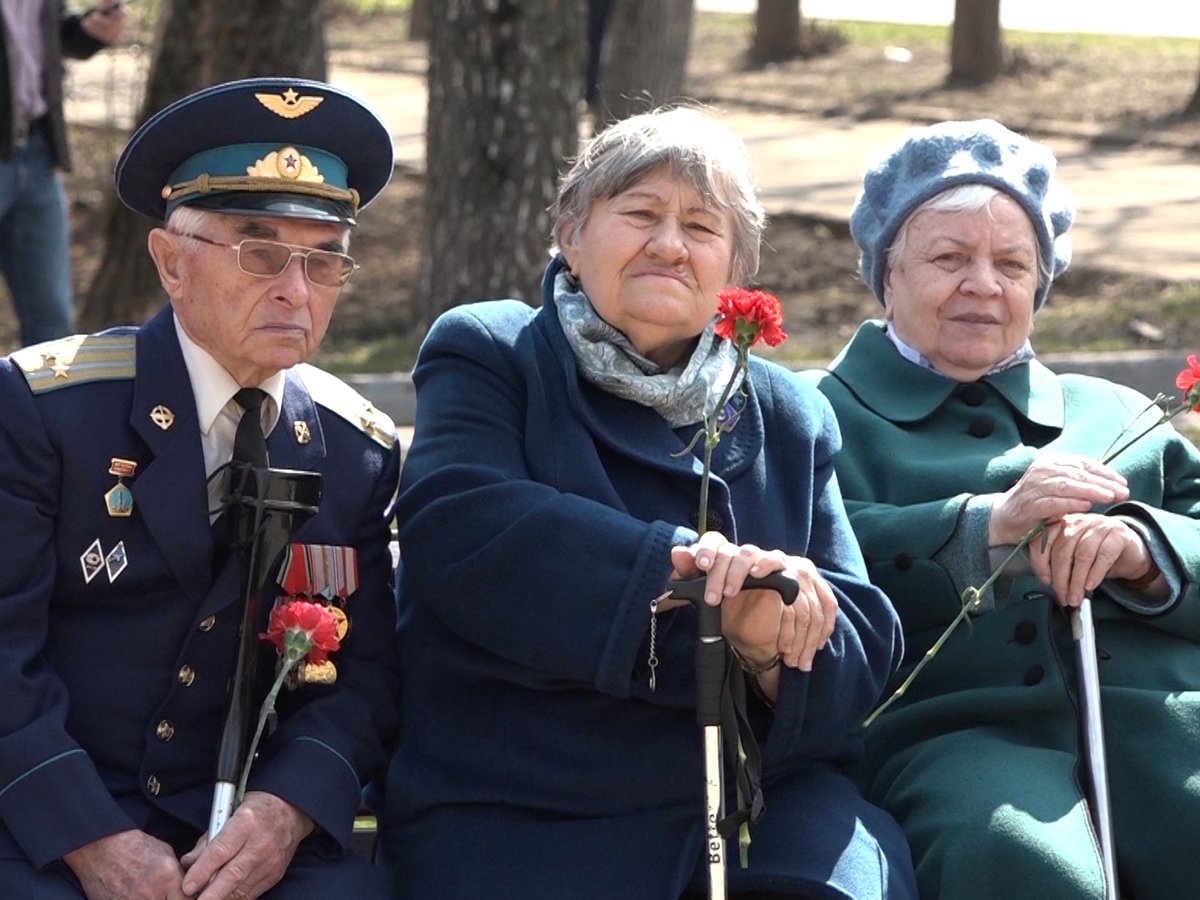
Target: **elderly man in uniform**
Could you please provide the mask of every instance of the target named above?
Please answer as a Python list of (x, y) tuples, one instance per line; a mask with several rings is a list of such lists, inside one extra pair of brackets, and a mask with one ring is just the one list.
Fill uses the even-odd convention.
[[(347, 849), (363, 786), (380, 768), (394, 730), (390, 516), (400, 465), (393, 424), (342, 382), (304, 363), (324, 336), (341, 287), (356, 267), (347, 250), (356, 214), (387, 184), (393, 165), (386, 127), (360, 101), (323, 83), (267, 77), (219, 85), (185, 98), (154, 116), (132, 137), (117, 165), (116, 187), (126, 205), (164, 222), (147, 241), (170, 304), (146, 324), (28, 347), (0, 361), (0, 640), (0, 880), (6, 896), (164, 898), (382, 896), (374, 868)], [(327, 606), (344, 627), (333, 684), (300, 683), (278, 698), (276, 728), (261, 742), (244, 799), (212, 840), (207, 839), (218, 747), (237, 651), (243, 595), (240, 554), (224, 555), (213, 520), (230, 491), (225, 477), (243, 409), (256, 409), (270, 467), (319, 473), (323, 488), (318, 511), (297, 525), (280, 560), (267, 568), (258, 633), (274, 600), (302, 596)], [(276, 649), (261, 640), (253, 717), (275, 670)]]

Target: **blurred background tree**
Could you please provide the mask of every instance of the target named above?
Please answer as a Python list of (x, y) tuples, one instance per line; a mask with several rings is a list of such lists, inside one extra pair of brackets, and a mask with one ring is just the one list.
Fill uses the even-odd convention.
[[(322, 5), (311, 0), (163, 0), (139, 123), (180, 97), (211, 84), (239, 78), (283, 74), (325, 80), (326, 68)], [(105, 244), (99, 267), (83, 297), (78, 314), (81, 329), (92, 330), (118, 323), (141, 321), (162, 302), (161, 287), (146, 249), (146, 234), (157, 224), (128, 209), (110, 192), (105, 212)]]
[(467, 300), (492, 297), (516, 297), (535, 302), (549, 239), (548, 207), (555, 197), (559, 168), (577, 152), (579, 109), (583, 81), (584, 5), (553, 0), (441, 0), (430, 9), (424, 232), (419, 294), (424, 305), (422, 321), (427, 326), (440, 311)]
[(986, 85), (1000, 76), (1004, 70), (1004, 55), (1000, 22), (1000, 0), (955, 0), (954, 17), (951, 33), (950, 66), (947, 82), (951, 86), (976, 87)]
[(613, 0), (601, 52), (597, 127), (679, 99), (683, 96), (685, 68), (689, 50), (693, 16), (693, 0), (656, 0), (652, 3), (633, 0)]

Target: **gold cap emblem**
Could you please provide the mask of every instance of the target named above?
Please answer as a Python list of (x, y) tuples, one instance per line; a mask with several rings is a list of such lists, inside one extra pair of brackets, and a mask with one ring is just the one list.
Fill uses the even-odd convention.
[(317, 96), (299, 96), (291, 87), (281, 95), (262, 93), (256, 93), (255, 98), (269, 111), (281, 117), (289, 119), (298, 118), (309, 113), (322, 103), (325, 98)]

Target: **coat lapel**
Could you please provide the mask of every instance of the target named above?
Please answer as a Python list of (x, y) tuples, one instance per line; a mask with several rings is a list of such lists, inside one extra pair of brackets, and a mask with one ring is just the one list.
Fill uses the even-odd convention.
[(316, 405), (304, 384), (295, 371), (289, 370), (286, 374), (285, 387), (279, 420), (268, 437), (268, 450), (271, 467), (309, 471), (316, 471), (326, 453), (324, 440)]
[(205, 593), (211, 580), (212, 539), (208, 516), (203, 453), (194, 397), (176, 335), (170, 307), (166, 307), (138, 332), (136, 347), (136, 371), (129, 423), (145, 442), (154, 458), (131, 484), (139, 511), (164, 558), (185, 590), (196, 599)]

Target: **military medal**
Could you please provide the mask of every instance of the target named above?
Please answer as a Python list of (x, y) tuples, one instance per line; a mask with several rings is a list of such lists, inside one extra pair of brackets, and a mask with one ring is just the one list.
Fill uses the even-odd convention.
[[(292, 543), (287, 548), (279, 570), (278, 582), (285, 594), (292, 597), (306, 597), (322, 603), (334, 619), (338, 641), (344, 640), (351, 627), (350, 619), (344, 608), (347, 599), (358, 588), (357, 550), (348, 546)], [(337, 679), (336, 666), (329, 660), (319, 664), (305, 664), (294, 670), (296, 683), (331, 684)]]
[(357, 554), (355, 547), (336, 545), (324, 545), (292, 543), (287, 549), (280, 568), (279, 583), (285, 593), (293, 596), (320, 597), (328, 603), (336, 599), (343, 604), (358, 587)]
[(138, 465), (136, 461), (119, 458), (112, 458), (109, 473), (117, 477), (117, 483), (104, 495), (107, 510), (109, 517), (131, 517), (133, 510), (134, 500), (132, 492), (123, 482), (124, 477), (133, 477)]

